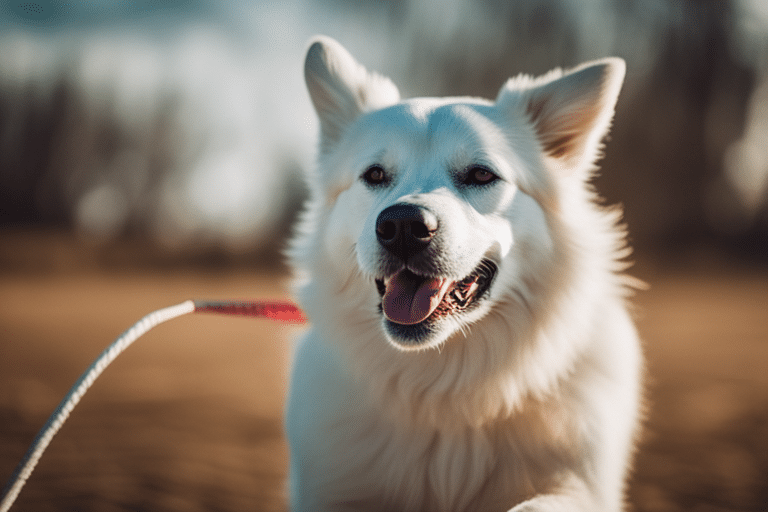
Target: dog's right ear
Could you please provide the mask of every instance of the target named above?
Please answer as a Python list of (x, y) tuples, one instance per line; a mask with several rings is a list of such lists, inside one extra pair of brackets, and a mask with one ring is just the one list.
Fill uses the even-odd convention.
[(309, 48), (305, 63), (305, 78), (310, 96), (321, 123), (321, 151), (325, 152), (337, 142), (348, 125), (363, 113), (394, 104), (399, 101), (399, 90), (388, 78), (368, 71), (339, 43), (329, 37), (321, 36), (316, 38)]

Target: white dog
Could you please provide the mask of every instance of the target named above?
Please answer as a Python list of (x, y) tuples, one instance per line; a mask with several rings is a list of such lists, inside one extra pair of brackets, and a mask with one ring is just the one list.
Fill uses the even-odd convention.
[(293, 511), (622, 511), (625, 481), (638, 428), (642, 360), (636, 332), (626, 308), (626, 279), (621, 276), (626, 248), (618, 211), (597, 207), (589, 184), (624, 76), (624, 61), (615, 57), (588, 63), (568, 72), (554, 71), (536, 80), (522, 75), (505, 83), (494, 102), (475, 98), (423, 98), (401, 101), (396, 86), (386, 78), (367, 71), (336, 41), (319, 37), (308, 51), (305, 70), (307, 86), (321, 123), (319, 166), (310, 181), (311, 197), (289, 254), (299, 276), (298, 299), (313, 325), (296, 350), (287, 415), (287, 431), (291, 454), (290, 482)]

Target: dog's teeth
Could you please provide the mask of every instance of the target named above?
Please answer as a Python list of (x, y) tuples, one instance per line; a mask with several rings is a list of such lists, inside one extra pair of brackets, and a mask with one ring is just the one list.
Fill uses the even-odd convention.
[(466, 296), (458, 289), (454, 289), (451, 294), (451, 298), (453, 299), (452, 307), (457, 305), (462, 307), (466, 304), (467, 300)]

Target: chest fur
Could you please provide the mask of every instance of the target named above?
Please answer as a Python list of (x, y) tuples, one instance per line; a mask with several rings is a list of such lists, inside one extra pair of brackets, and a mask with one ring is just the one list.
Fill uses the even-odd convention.
[(562, 430), (563, 423), (543, 423), (541, 414), (520, 415), (484, 428), (458, 427), (447, 424), (443, 430), (416, 426), (395, 425), (370, 411), (336, 428), (334, 438), (339, 440), (338, 450), (329, 446), (331, 463), (325, 476), (334, 475), (333, 481), (327, 481), (326, 496), (333, 496), (338, 507), (350, 506), (366, 510), (503, 510), (549, 487), (556, 476), (555, 468), (568, 466), (573, 452), (564, 433), (552, 430)]

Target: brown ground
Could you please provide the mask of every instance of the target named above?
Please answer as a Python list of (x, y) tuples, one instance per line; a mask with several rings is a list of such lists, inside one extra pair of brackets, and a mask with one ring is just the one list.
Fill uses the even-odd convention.
[[(281, 433), (281, 410), (285, 388), (291, 330), (266, 321), (197, 315), (177, 319), (154, 330), (136, 343), (105, 372), (57, 435), (12, 511), (284, 511), (283, 482), (288, 451)], [(768, 511), (768, 269), (725, 269), (723, 264), (712, 263), (661, 271), (647, 265), (637, 270), (653, 287), (637, 297), (639, 321), (649, 361), (649, 418), (630, 492), (636, 511)], [(284, 273), (273, 271), (174, 269), (170, 266), (132, 266), (130, 271), (101, 266), (91, 252), (78, 250), (67, 238), (0, 233), (0, 484), (6, 480), (50, 412), (79, 375), (111, 340), (147, 312), (191, 298), (285, 297)]]

